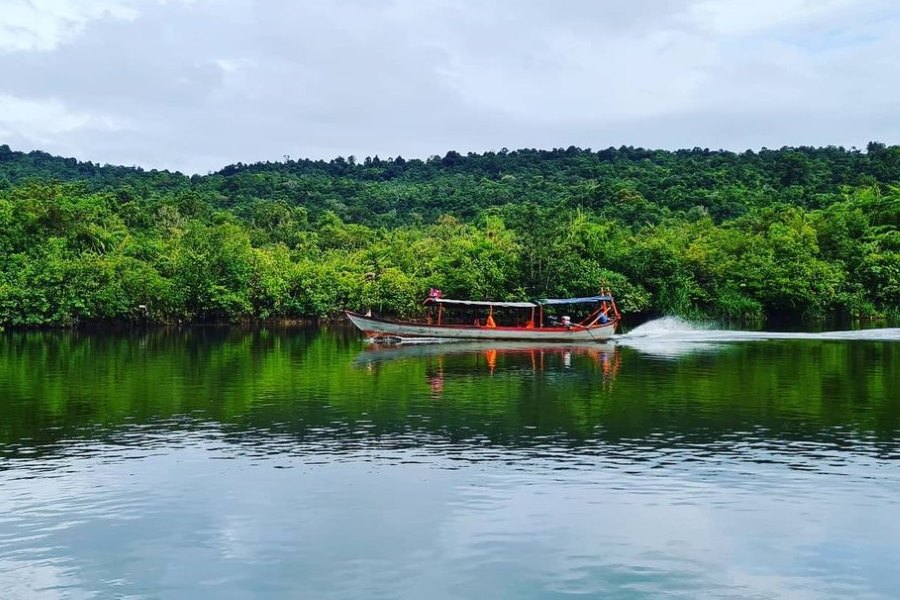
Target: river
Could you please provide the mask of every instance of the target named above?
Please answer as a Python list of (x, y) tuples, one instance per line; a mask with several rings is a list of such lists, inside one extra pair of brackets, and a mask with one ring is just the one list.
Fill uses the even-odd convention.
[(722, 331), (669, 319), (644, 325), (604, 346), (451, 344), (369, 347), (351, 330), (203, 328), (113, 332), (8, 332), (0, 335), (0, 586), (4, 598), (431, 598), (895, 598), (900, 587), (900, 344), (900, 329), (811, 334)]

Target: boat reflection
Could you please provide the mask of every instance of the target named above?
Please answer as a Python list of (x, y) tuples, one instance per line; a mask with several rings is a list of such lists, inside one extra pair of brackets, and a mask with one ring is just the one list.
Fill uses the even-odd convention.
[(381, 368), (393, 363), (419, 363), (425, 366), (425, 375), (432, 392), (441, 393), (448, 378), (501, 375), (506, 372), (544, 374), (562, 374), (599, 376), (604, 383), (611, 383), (618, 373), (621, 361), (621, 350), (616, 344), (538, 344), (523, 342), (449, 342), (437, 344), (403, 344), (392, 346), (373, 344), (366, 347), (355, 359), (355, 365), (366, 368), (370, 373), (377, 373)]

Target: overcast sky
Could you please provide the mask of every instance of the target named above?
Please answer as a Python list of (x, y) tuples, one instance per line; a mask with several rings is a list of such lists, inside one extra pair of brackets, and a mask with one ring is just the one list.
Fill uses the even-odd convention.
[(0, 0), (0, 142), (21, 150), (40, 149), (85, 160), (203, 173), (237, 161), (280, 160), (282, 156), (328, 158), (340, 155), (425, 157), (450, 151), (481, 151), (503, 147), (610, 146), (749, 148), (831, 144), (864, 147), (869, 140), (900, 143), (900, 3), (896, 0), (588, 0), (582, 1), (462, 0)]

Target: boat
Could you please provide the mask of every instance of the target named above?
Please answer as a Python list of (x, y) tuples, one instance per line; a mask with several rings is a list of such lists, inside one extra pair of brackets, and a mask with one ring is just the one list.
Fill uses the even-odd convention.
[[(609, 340), (614, 334), (621, 318), (610, 290), (602, 290), (598, 295), (590, 297), (541, 299), (521, 302), (502, 302), (445, 299), (439, 290), (432, 290), (423, 303), (432, 309), (423, 321), (402, 321), (345, 311), (346, 316), (370, 341), (386, 343), (400, 343), (408, 341), (481, 340), (502, 341), (601, 342)], [(591, 304), (595, 306), (582, 321), (574, 322), (567, 316), (546, 315), (547, 309), (580, 304)], [(462, 323), (459, 318), (447, 317), (444, 313), (451, 309), (466, 309), (477, 314), (474, 321)], [(497, 324), (495, 314), (498, 309), (511, 314), (515, 323), (510, 325)], [(481, 315), (485, 310), (488, 314), (482, 322)]]

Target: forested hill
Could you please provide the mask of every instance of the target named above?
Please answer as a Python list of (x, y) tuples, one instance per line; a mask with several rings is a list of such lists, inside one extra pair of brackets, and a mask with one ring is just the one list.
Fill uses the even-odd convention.
[(325, 161), (299, 160), (231, 165), (209, 175), (188, 177), (176, 172), (97, 164), (52, 156), (43, 152), (21, 153), (0, 145), (0, 185), (34, 179), (84, 182), (91, 191), (118, 189), (140, 194), (197, 192), (218, 207), (242, 210), (257, 200), (277, 200), (303, 207), (315, 216), (329, 210), (344, 220), (371, 225), (394, 225), (433, 220), (445, 213), (468, 219), (491, 206), (528, 203), (543, 205), (561, 202), (591, 210), (602, 210), (614, 206), (620, 219), (634, 216), (639, 223), (652, 223), (665, 216), (700, 207), (718, 222), (739, 216), (751, 208), (785, 203), (806, 208), (820, 208), (843, 199), (847, 188), (900, 183), (900, 147), (871, 142), (865, 152), (856, 149), (799, 147), (738, 153), (700, 149), (671, 151), (626, 147), (595, 151), (573, 147), (549, 150), (527, 149), (462, 155), (454, 151), (426, 160), (370, 157), (357, 161), (353, 156)]
[(900, 147), (870, 142), (866, 150), (804, 147), (736, 153), (703, 149), (667, 151), (636, 148), (520, 150), (414, 159), (344, 158), (231, 165), (204, 176), (96, 164), (0, 146), (0, 325), (64, 325), (97, 320), (220, 320), (328, 315), (347, 307), (413, 314), (428, 287), (441, 287), (449, 295), (480, 299), (522, 299), (539, 295), (579, 295), (594, 292), (601, 281), (611, 285), (627, 311), (759, 318), (775, 313), (818, 315), (834, 310), (868, 316), (900, 311)]

